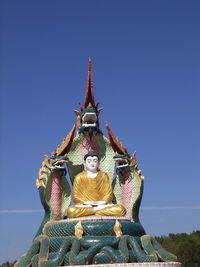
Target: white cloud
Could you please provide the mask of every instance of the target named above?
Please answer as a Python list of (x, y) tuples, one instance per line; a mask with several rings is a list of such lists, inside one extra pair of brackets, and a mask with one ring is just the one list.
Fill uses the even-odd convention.
[(44, 211), (41, 209), (14, 209), (12, 210), (0, 210), (0, 214), (4, 214), (9, 213), (13, 214), (14, 213), (40, 213)]
[(150, 207), (141, 207), (141, 210), (184, 210), (182, 209), (196, 210), (200, 209), (200, 205), (196, 205), (192, 206), (168, 206), (154, 207), (156, 206), (152, 207), (154, 206)]
[[(185, 209), (192, 210), (198, 210), (200, 209), (200, 205), (196, 205), (192, 206), (160, 206), (162, 207), (151, 206), (141, 207), (141, 210), (187, 210)], [(17, 213), (15, 214), (22, 213), (38, 213), (45, 212), (41, 209), (14, 209), (10, 210), (0, 210), (0, 214), (12, 214)]]

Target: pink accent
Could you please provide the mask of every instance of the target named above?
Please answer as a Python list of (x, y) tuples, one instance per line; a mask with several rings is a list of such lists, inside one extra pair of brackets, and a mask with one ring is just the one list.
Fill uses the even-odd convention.
[(82, 142), (81, 145), (81, 160), (83, 163), (84, 159), (85, 154), (86, 154), (91, 150), (93, 150), (99, 154), (99, 152), (100, 148), (96, 137), (93, 134), (91, 141), (90, 138), (87, 136), (84, 137)]
[[(130, 173), (126, 173), (124, 176), (124, 184), (122, 184), (122, 205), (127, 209), (125, 210), (129, 211), (129, 208), (132, 194), (133, 188), (133, 182), (131, 178), (132, 178)], [(129, 214), (126, 215), (129, 216)]]
[(54, 178), (53, 176), (52, 187), (51, 194), (51, 198), (53, 205), (53, 219), (58, 220), (60, 219), (61, 215), (61, 193), (62, 193), (61, 191), (60, 178), (56, 176)]

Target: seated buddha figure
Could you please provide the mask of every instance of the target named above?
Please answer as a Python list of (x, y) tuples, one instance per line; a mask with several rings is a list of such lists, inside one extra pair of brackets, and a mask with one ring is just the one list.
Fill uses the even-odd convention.
[(99, 158), (98, 154), (93, 151), (89, 151), (84, 157), (84, 164), (85, 170), (76, 175), (74, 181), (72, 191), (72, 199), (75, 204), (67, 208), (67, 214), (68, 218), (73, 218), (87, 216), (124, 216), (126, 213), (126, 209), (121, 205), (116, 204), (112, 204), (113, 193), (112, 189), (112, 185), (108, 176), (107, 173), (103, 172), (99, 170)]

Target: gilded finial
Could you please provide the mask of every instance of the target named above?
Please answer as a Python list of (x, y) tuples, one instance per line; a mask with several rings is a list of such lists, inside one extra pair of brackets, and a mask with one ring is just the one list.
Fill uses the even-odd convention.
[(80, 220), (75, 226), (75, 235), (77, 239), (82, 239), (83, 232), (83, 228)]
[(119, 237), (123, 235), (122, 231), (121, 227), (122, 229), (122, 227), (119, 221), (117, 220), (115, 221), (114, 230), (116, 237)]
[(90, 101), (87, 107), (88, 108), (92, 108), (92, 105)]

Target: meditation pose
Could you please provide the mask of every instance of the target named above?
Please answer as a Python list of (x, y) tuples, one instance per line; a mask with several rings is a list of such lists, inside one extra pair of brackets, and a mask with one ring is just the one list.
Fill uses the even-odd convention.
[(85, 170), (77, 175), (76, 175), (73, 186), (72, 195), (72, 199), (76, 205), (70, 206), (67, 209), (67, 217), (71, 218), (96, 215), (97, 216), (125, 216), (126, 212), (125, 208), (121, 205), (116, 204), (112, 204), (112, 200), (113, 196), (112, 187), (110, 180), (107, 174), (103, 172), (98, 169), (99, 165), (99, 159), (98, 154), (93, 151), (91, 151), (86, 154), (84, 158), (84, 162)]

